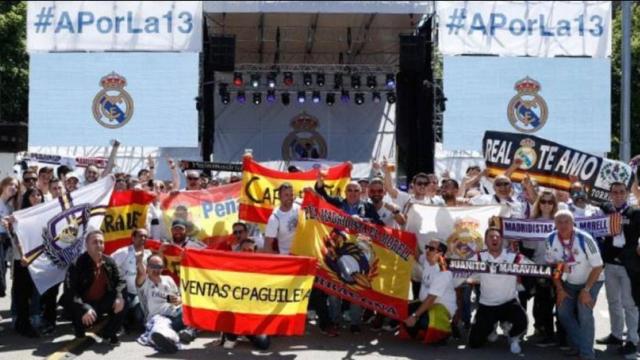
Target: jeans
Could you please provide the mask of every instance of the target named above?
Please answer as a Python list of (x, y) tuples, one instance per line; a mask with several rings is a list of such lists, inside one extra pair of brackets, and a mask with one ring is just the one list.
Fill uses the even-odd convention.
[(605, 284), (611, 327), (611, 334), (619, 339), (623, 338), (624, 327), (626, 322), (628, 337), (628, 341), (637, 345), (639, 340), (638, 333), (638, 310), (632, 296), (630, 279), (625, 268), (621, 265), (607, 263), (604, 269), (605, 273)]
[[(593, 347), (595, 333), (594, 322), (593, 309), (580, 303), (578, 299), (580, 291), (584, 288), (584, 285), (575, 285), (564, 282), (563, 286), (568, 295), (560, 305), (558, 309), (559, 318), (566, 332), (569, 343), (578, 349), (580, 356), (586, 359), (595, 359), (595, 354)], [(595, 303), (599, 291), (602, 286), (602, 281), (597, 281), (590, 290), (590, 295)]]
[(144, 331), (145, 327), (145, 315), (141, 305), (138, 298), (138, 295), (127, 292), (125, 292), (124, 297), (125, 297), (127, 306), (124, 310), (125, 314), (124, 325), (126, 331)]
[[(342, 320), (342, 300), (334, 296), (329, 296), (329, 308), (330, 316), (332, 320), (335, 324), (340, 324)], [(348, 302), (349, 310), (350, 325), (356, 326), (360, 326), (362, 322), (362, 318), (363, 308), (357, 304), (349, 303)]]

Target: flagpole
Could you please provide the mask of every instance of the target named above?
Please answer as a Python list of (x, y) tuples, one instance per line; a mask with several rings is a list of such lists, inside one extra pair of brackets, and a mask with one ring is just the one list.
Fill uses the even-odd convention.
[(622, 1), (622, 53), (621, 60), (622, 64), (621, 89), (621, 123), (620, 134), (621, 138), (620, 145), (620, 159), (625, 162), (629, 162), (631, 157), (630, 130), (630, 73), (631, 69), (630, 65), (631, 15), (631, 8), (632, 2), (628, 1)]

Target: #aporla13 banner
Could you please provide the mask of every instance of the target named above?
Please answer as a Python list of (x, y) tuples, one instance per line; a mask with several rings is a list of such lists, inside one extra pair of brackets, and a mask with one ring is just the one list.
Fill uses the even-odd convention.
[(117, 139), (124, 144), (140, 146), (197, 147), (198, 119), (195, 100), (198, 95), (198, 53), (51, 53), (47, 54), (31, 54), (30, 62), (29, 113), (29, 146), (84, 146), (107, 145), (111, 139)]

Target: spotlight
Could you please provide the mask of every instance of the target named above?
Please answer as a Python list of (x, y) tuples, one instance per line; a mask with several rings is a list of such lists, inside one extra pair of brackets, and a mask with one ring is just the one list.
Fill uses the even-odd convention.
[(241, 73), (236, 72), (235, 74), (234, 72), (233, 83), (236, 87), (241, 87), (243, 84), (243, 78)]
[(251, 85), (253, 88), (257, 88), (260, 84), (260, 75), (258, 74), (252, 74), (251, 77)]
[(284, 85), (289, 86), (293, 85), (294, 81), (293, 78), (293, 74), (290, 72), (285, 72), (283, 76), (283, 81)]
[(363, 93), (356, 93), (354, 99), (354, 100), (357, 105), (361, 105), (365, 102), (364, 95)]
[(334, 88), (335, 90), (339, 90), (343, 85), (343, 77), (342, 73), (335, 73), (334, 76)]
[(344, 103), (349, 103), (350, 99), (349, 91), (343, 90), (341, 92), (341, 101)]
[(310, 73), (304, 73), (303, 76), (303, 82), (305, 86), (311, 86), (312, 84), (312, 77)]
[(287, 92), (285, 92), (281, 94), (281, 101), (283, 105), (288, 106), (290, 103), (290, 94)]
[(388, 89), (395, 89), (396, 83), (395, 77), (394, 74), (387, 74), (385, 83)]
[(275, 88), (276, 82), (276, 76), (277, 76), (275, 72), (272, 72), (267, 75), (267, 83), (268, 87), (272, 89)]
[(351, 78), (351, 87), (354, 89), (359, 89), (361, 85), (360, 76), (358, 75), (352, 75)]
[(240, 91), (237, 93), (237, 97), (236, 99), (238, 103), (244, 104), (246, 101), (246, 96), (244, 91)]
[(320, 92), (318, 91), (313, 91), (312, 96), (312, 102), (316, 104), (319, 103), (320, 103), (321, 97)]
[(378, 104), (376, 103), (380, 103), (381, 99), (380, 93), (376, 91), (375, 90), (372, 94), (372, 102)]
[(387, 102), (390, 104), (394, 104), (397, 100), (397, 98), (395, 92), (391, 91), (387, 93)]
[(262, 98), (261, 93), (257, 92), (255, 93), (253, 93), (253, 102), (255, 105), (259, 105), (262, 101)]
[(369, 75), (368, 77), (367, 75), (366, 81), (367, 87), (371, 89), (375, 89), (377, 87), (377, 83), (376, 76), (374, 75)]
[(304, 103), (306, 99), (306, 95), (304, 91), (298, 91), (297, 96), (298, 103), (302, 104), (303, 103)]
[(326, 104), (330, 106), (334, 105), (335, 101), (335, 94), (333, 93), (327, 93), (326, 98)]
[(230, 103), (230, 94), (227, 92), (225, 92), (220, 94), (221, 102), (226, 105)]
[(271, 89), (267, 91), (266, 99), (268, 103), (272, 103), (275, 102), (276, 98), (275, 90)]
[(316, 82), (317, 86), (322, 87), (326, 86), (325, 85), (325, 75), (322, 73), (318, 73), (316, 76)]

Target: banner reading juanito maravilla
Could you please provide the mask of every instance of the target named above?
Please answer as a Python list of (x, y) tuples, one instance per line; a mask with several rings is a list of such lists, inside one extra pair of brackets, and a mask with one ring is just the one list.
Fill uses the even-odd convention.
[(519, 181), (527, 174), (541, 185), (567, 191), (571, 184), (571, 178), (575, 177), (584, 184), (591, 199), (596, 202), (603, 202), (608, 199), (610, 184), (614, 182), (621, 182), (630, 187), (633, 177), (631, 167), (625, 163), (600, 157), (567, 147), (557, 143), (534, 136), (492, 131), (486, 131), (483, 140), (483, 152), (489, 174), (495, 176), (503, 173), (505, 169), (509, 167), (515, 159), (521, 159), (523, 164), (512, 174), (512, 179)]

